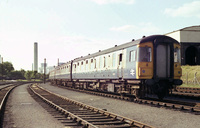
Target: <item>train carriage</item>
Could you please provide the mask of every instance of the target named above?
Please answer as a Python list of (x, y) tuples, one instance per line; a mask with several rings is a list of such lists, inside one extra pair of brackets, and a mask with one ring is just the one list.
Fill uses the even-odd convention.
[[(70, 85), (75, 87), (99, 90), (100, 91), (107, 91), (116, 92), (122, 94), (134, 95), (138, 97), (144, 97), (147, 90), (153, 91), (161, 99), (167, 94), (169, 89), (172, 88), (172, 85), (179, 85), (183, 83), (180, 79), (182, 73), (180, 65), (180, 44), (175, 40), (169, 37), (162, 35), (155, 35), (153, 36), (145, 37), (141, 39), (124, 44), (86, 56), (72, 60), (70, 64), (71, 68), (69, 77), (65, 77), (70, 81)], [(60, 74), (55, 73), (59, 81)], [(69, 82), (63, 82), (67, 85)], [(56, 71), (59, 69), (55, 69)]]

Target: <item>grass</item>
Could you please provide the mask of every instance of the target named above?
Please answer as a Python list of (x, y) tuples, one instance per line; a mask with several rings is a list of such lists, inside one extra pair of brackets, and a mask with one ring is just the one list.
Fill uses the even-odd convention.
[[(200, 87), (200, 66), (191, 66), (185, 65), (187, 66), (182, 66), (182, 75), (181, 79), (183, 80), (183, 85), (182, 83), (181, 87)], [(196, 73), (196, 77), (195, 79), (195, 75)], [(198, 83), (199, 81), (199, 85)]]
[(185, 84), (183, 84), (178, 87), (189, 87), (196, 88), (200, 88), (200, 85), (195, 85), (187, 84), (189, 85)]

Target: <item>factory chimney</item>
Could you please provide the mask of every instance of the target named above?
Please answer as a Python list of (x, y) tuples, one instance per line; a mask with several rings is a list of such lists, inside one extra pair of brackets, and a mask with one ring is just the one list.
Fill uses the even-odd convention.
[(34, 44), (34, 71), (37, 72), (38, 72), (38, 43), (36, 41)]

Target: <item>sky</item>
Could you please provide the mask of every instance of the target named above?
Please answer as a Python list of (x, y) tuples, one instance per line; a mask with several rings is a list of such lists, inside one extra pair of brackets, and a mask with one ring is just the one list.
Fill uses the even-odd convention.
[(158, 34), (164, 34), (190, 26), (200, 25), (200, 0), (0, 0), (0, 54), (4, 61), (11, 62), (16, 70), (24, 69), (25, 70), (32, 70), (32, 65), (34, 57), (34, 42), (38, 42), (38, 65), (40, 68), (40, 63), (44, 63), (44, 57), (49, 66), (57, 65), (57, 61), (59, 57), (60, 62), (66, 62), (78, 57), (90, 54), (128, 42), (134, 39), (138, 39), (145, 35), (146, 36)]

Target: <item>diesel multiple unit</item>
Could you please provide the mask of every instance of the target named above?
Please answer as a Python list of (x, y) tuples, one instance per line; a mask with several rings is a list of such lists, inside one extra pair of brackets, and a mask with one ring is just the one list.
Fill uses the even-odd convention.
[(145, 37), (144, 38), (126, 43), (115, 47), (82, 57), (78, 58), (59, 66), (55, 67), (55, 69), (50, 72), (50, 80), (55, 84), (61, 84), (65, 86), (69, 86), (77, 88), (90, 89), (101, 91), (106, 91), (119, 93), (123, 95), (133, 95), (137, 97), (144, 97), (147, 92), (152, 92), (158, 95), (159, 98), (161, 99), (169, 93), (169, 89), (173, 88), (173, 85), (179, 85), (183, 83), (180, 79), (182, 72), (181, 67), (180, 48), (180, 44), (175, 40), (170, 37), (162, 35), (155, 35), (151, 36)]

